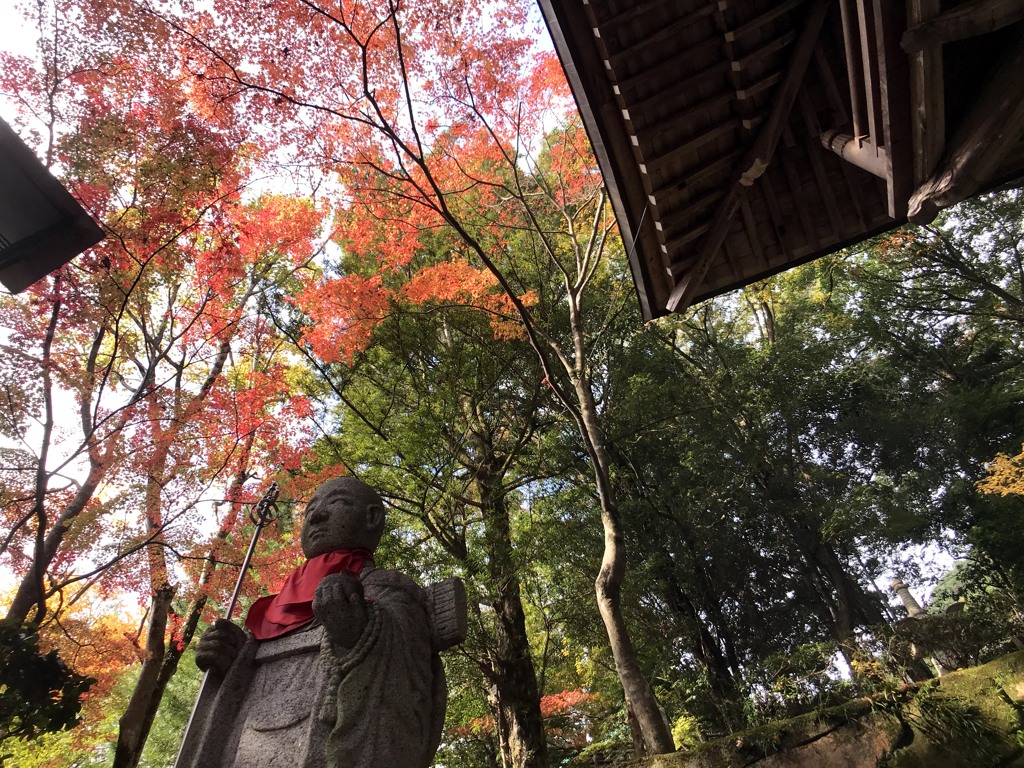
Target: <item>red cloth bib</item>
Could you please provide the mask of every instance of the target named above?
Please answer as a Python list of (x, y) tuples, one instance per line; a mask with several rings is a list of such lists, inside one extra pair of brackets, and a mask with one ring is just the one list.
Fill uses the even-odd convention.
[(350, 550), (339, 550), (314, 557), (297, 568), (286, 580), (280, 593), (260, 598), (253, 603), (246, 616), (245, 625), (259, 641), (278, 637), (311, 622), (315, 618), (312, 608), (312, 601), (317, 587), (321, 580), (328, 575), (345, 571), (355, 574), (360, 573), (366, 560), (371, 558), (372, 552), (362, 549)]

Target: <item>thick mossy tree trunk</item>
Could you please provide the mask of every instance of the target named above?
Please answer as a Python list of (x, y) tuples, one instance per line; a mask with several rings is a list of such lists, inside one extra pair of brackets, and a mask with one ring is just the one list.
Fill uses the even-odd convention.
[(487, 438), (489, 431), (479, 422), (474, 430), (476, 448), (481, 461), (474, 467), (476, 491), (480, 499), (485, 531), (485, 541), (494, 623), (483, 671), (493, 686), (491, 700), (503, 768), (548, 768), (546, 738), (540, 705), (541, 694), (530, 650), (517, 565), (514, 559), (511, 523), (507, 497), (502, 480), (501, 460), (495, 454)]
[(540, 706), (540, 692), (529, 646), (520, 586), (512, 553), (509, 518), (503, 497), (498, 504), (489, 505), (490, 513), (485, 521), (490, 575), (494, 589), (492, 606), (495, 612), (493, 647), (489, 657), (490, 675), (495, 688), (496, 729), (499, 737), (504, 765), (508, 768), (545, 768), (548, 764), (546, 742)]

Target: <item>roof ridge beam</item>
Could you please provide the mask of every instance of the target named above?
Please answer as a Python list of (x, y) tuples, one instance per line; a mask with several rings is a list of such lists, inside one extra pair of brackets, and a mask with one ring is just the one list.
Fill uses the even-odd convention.
[(901, 40), (901, 47), (908, 53), (916, 53), (930, 46), (943, 44), (992, 32), (1024, 19), (1024, 4), (1017, 0), (973, 0), (929, 19), (923, 20), (905, 31)]

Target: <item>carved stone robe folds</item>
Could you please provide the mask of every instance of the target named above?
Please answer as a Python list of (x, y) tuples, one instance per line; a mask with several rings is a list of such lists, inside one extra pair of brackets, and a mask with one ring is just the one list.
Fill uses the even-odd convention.
[(439, 743), (446, 704), (446, 685), (438, 651), (451, 644), (439, 639), (432, 588), (424, 591), (409, 578), (397, 572), (369, 567), (360, 573), (367, 605), (367, 626), (353, 649), (335, 647), (319, 624), (261, 643), (250, 636), (222, 683), (207, 712), (198, 712), (183, 749), (181, 765), (206, 768), (429, 768)]
[(417, 768), (430, 766), (441, 737), (447, 693), (442, 664), (432, 646), (425, 593), (407, 577), (397, 572), (377, 570), (363, 579), (368, 611), (368, 624), (356, 646), (347, 653), (337, 648), (327, 690), (337, 694), (333, 703), (328, 696), (324, 703), (324, 720), (334, 714), (334, 723), (328, 739), (327, 754), (336, 757), (339, 768), (382, 768), (402, 766)]

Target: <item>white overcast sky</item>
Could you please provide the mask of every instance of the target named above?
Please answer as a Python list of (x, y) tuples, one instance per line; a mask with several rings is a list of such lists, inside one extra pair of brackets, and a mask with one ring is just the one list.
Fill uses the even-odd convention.
[[(22, 25), (22, 17), (13, 7), (13, 0), (0, 0), (0, 50), (29, 55), (33, 52), (34, 40), (30, 31)], [(14, 113), (8, 100), (0, 96), (0, 117), (9, 120)]]

